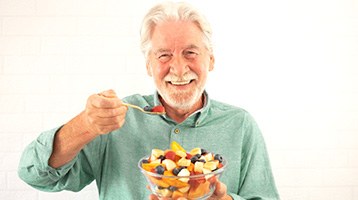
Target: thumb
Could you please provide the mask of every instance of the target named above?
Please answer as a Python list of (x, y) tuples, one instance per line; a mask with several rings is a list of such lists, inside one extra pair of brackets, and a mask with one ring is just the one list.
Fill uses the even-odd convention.
[(219, 197), (223, 197), (225, 196), (227, 192), (227, 188), (226, 185), (219, 181), (216, 183), (215, 195), (217, 195)]
[(103, 96), (108, 98), (112, 98), (117, 97), (116, 92), (112, 89), (104, 91), (98, 94), (101, 96)]

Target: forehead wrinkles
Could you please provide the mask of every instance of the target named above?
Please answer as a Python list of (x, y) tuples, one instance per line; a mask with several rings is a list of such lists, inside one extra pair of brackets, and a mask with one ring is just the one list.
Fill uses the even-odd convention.
[(207, 42), (204, 34), (200, 28), (197, 24), (190, 21), (165, 21), (167, 22), (160, 23), (155, 26), (152, 31), (150, 41), (151, 50), (156, 51), (159, 49), (174, 48), (180, 48), (184, 49), (189, 47), (182, 47), (182, 45), (188, 46), (192, 44), (198, 47), (198, 46), (208, 48)]
[(178, 51), (180, 52), (187, 49), (197, 50), (201, 51), (205, 51), (206, 50), (210, 52), (210, 49), (207, 44), (204, 38), (201, 38), (204, 40), (201, 40), (201, 44), (195, 44), (193, 43), (182, 46), (177, 44), (181, 42), (174, 41), (170, 41), (173, 43), (168, 45), (164, 44), (153, 45), (153, 39), (151, 42), (150, 48), (148, 52), (149, 54), (153, 54), (156, 55), (160, 53), (166, 53), (170, 52), (172, 53), (176, 51)]

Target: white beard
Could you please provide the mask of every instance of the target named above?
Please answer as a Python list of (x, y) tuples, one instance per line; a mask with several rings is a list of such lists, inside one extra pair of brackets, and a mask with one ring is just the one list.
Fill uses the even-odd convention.
[(201, 98), (204, 91), (204, 88), (197, 88), (191, 95), (187, 92), (183, 92), (173, 93), (169, 94), (168, 92), (164, 92), (158, 89), (158, 92), (167, 104), (172, 107), (177, 109), (184, 110), (190, 110)]

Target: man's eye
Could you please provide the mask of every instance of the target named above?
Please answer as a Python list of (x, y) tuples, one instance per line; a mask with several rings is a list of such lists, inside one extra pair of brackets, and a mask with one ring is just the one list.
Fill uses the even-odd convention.
[(170, 60), (171, 55), (169, 54), (162, 54), (158, 56), (158, 59), (162, 62), (164, 62)]
[(158, 58), (170, 57), (169, 56), (171, 55), (167, 54), (161, 54), (161, 56), (160, 54)]
[(186, 51), (184, 54), (186, 58), (194, 58), (199, 54), (197, 52), (191, 51)]

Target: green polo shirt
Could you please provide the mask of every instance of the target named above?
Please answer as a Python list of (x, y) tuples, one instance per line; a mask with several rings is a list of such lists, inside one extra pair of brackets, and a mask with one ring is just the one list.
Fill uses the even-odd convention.
[[(242, 109), (210, 99), (206, 93), (206, 102), (203, 108), (194, 113), (181, 123), (177, 123), (168, 117), (163, 116), (143, 114), (137, 110), (129, 108), (126, 117), (126, 121), (123, 127), (107, 134), (99, 136), (84, 147), (73, 160), (60, 168), (54, 169), (47, 164), (52, 151), (54, 136), (59, 127), (42, 133), (36, 140), (29, 144), (23, 153), (19, 166), (19, 176), (27, 183), (37, 189), (50, 192), (65, 190), (79, 191), (92, 182), (96, 181), (100, 200), (131, 200), (148, 199), (150, 192), (146, 187), (147, 183), (137, 166), (138, 161), (143, 157), (149, 155), (153, 148), (168, 149), (172, 141), (176, 141), (188, 150), (196, 147), (200, 147), (212, 152), (221, 154), (229, 163), (220, 180), (226, 184), (228, 192), (235, 200), (254, 199), (275, 200), (279, 198), (272, 173), (264, 140), (257, 125), (248, 112)], [(159, 105), (158, 94), (145, 96), (135, 95), (124, 98), (123, 101), (138, 105), (142, 107)]]

